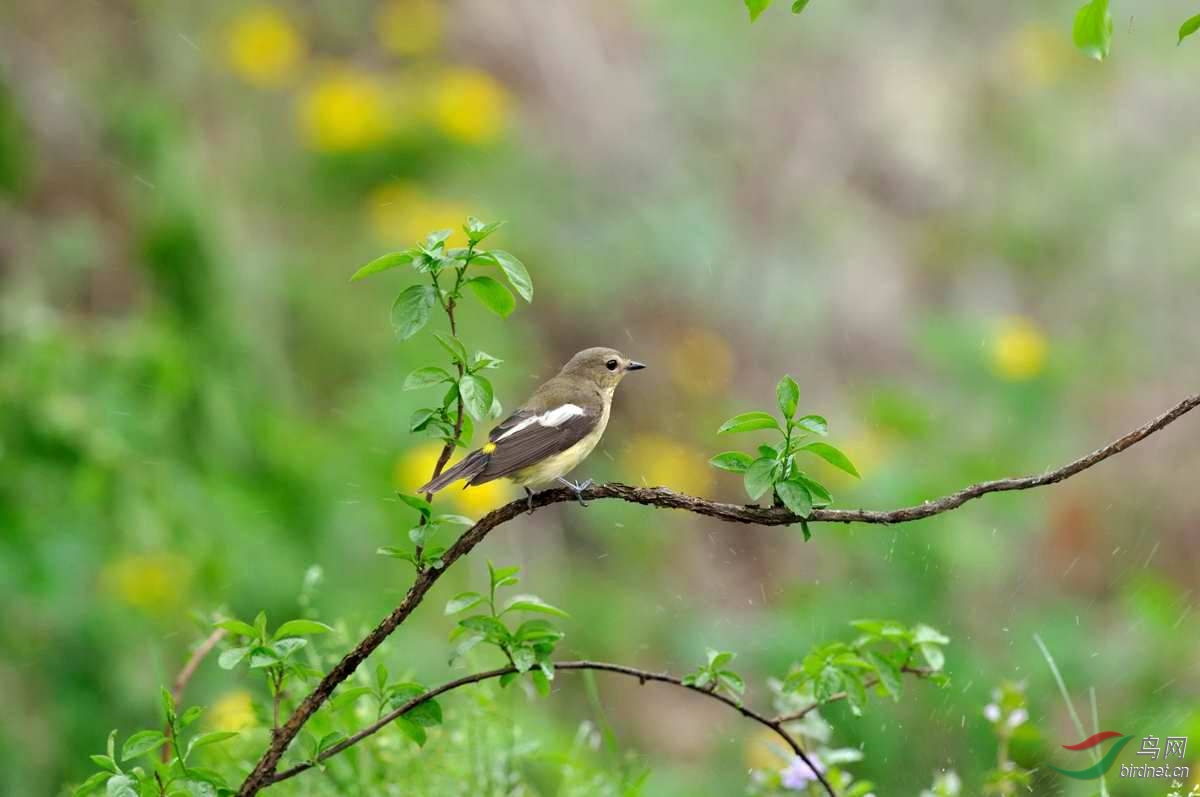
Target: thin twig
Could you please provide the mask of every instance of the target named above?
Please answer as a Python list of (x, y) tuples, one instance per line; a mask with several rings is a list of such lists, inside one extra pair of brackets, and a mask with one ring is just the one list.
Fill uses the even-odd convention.
[[(774, 721), (782, 724), (800, 720), (813, 711), (827, 704), (844, 700), (848, 698), (848, 692), (842, 691), (833, 694), (824, 701), (815, 701), (793, 711), (775, 716)], [(919, 678), (927, 677), (935, 672), (932, 668), (922, 667), (912, 667), (904, 666), (900, 672), (911, 674)], [(863, 688), (869, 688), (879, 683), (879, 676), (871, 676), (863, 680)]]
[[(492, 529), (517, 517), (528, 510), (579, 499), (575, 491), (559, 488), (536, 493), (529, 502), (521, 498), (490, 512), (463, 533), (442, 556), (443, 567), (422, 570), (399, 605), (333, 667), (289, 717), (239, 789), (237, 797), (252, 797), (269, 782), (284, 752), (306, 722), (332, 694), (337, 685), (349, 678), (361, 663), (415, 610), (431, 587), (451, 565), (478, 545)], [(956, 509), (968, 501), (989, 493), (1029, 489), (1060, 482), (1120, 453), (1168, 425), (1200, 405), (1200, 393), (1188, 397), (1163, 414), (1105, 446), (1058, 469), (1041, 474), (979, 483), (938, 499), (915, 506), (888, 511), (817, 509), (807, 518), (808, 522), (891, 524), (914, 521)], [(586, 499), (612, 498), (660, 508), (680, 509), (729, 522), (774, 526), (798, 523), (802, 518), (783, 508), (769, 508), (713, 502), (660, 488), (645, 488), (613, 483), (590, 487), (581, 494)]]
[[(748, 707), (741, 702), (715, 691), (684, 684), (681, 679), (664, 672), (654, 672), (619, 664), (588, 661), (567, 661), (554, 664), (555, 671), (599, 671), (619, 674), (635, 678), (643, 685), (648, 682), (665, 683), (703, 695), (722, 703), (750, 719), (772, 730), (786, 742), (792, 750), (814, 773), (831, 796), (836, 794), (832, 787), (794, 737), (782, 727), (785, 720), (771, 718)], [(421, 704), (460, 687), (517, 672), (514, 667), (503, 667), (462, 677), (430, 690), (388, 713), (375, 722), (319, 754), (315, 761), (301, 763), (275, 775), (268, 781), (267, 786), (291, 778), (369, 737)]]
[[(199, 644), (176, 677), (172, 687), (172, 695), (173, 701), (177, 706), (181, 704), (184, 691), (202, 662), (207, 656), (225, 636), (227, 632), (222, 628), (217, 628)], [(170, 760), (170, 745), (164, 745), (161, 753), (162, 761), (167, 764)], [(165, 734), (169, 737), (173, 731), (168, 723)]]

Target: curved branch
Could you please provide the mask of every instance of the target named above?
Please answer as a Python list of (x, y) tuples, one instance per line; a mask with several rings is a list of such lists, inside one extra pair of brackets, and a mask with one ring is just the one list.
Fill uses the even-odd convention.
[[(519, 499), (490, 512), (462, 534), (443, 556), (443, 568), (429, 568), (419, 573), (401, 603), (329, 672), (276, 732), (271, 743), (238, 791), (238, 797), (252, 797), (269, 782), (284, 752), (306, 722), (332, 694), (337, 685), (349, 678), (361, 663), (412, 613), (433, 585), (450, 566), (480, 543), (492, 529), (521, 515), (529, 506), (525, 499)], [(1032, 476), (994, 480), (975, 484), (931, 502), (889, 511), (816, 509), (806, 518), (807, 522), (890, 524), (915, 521), (956, 509), (966, 502), (989, 493), (1030, 489), (1063, 481), (1127, 449), (1199, 406), (1200, 393), (1183, 400), (1171, 409), (1111, 443), (1055, 470)], [(648, 488), (612, 483), (590, 487), (581, 494), (587, 499), (613, 498), (636, 504), (683, 510), (729, 522), (774, 526), (798, 523), (802, 518), (783, 508), (736, 505), (709, 501), (662, 488)], [(533, 510), (557, 503), (577, 501), (578, 496), (571, 490), (559, 488), (536, 493), (531, 500)]]
[[(782, 727), (787, 718), (770, 718), (721, 693), (685, 684), (678, 678), (664, 672), (653, 672), (614, 663), (586, 661), (555, 662), (555, 671), (579, 671), (586, 670), (608, 672), (637, 678), (642, 685), (648, 682), (665, 683), (709, 697), (737, 711), (744, 716), (770, 729), (783, 739), (797, 756), (813, 771), (831, 796), (835, 795), (833, 788), (796, 740)], [(321, 752), (314, 761), (301, 763), (271, 777), (266, 786), (294, 777), (376, 733), (416, 707), (441, 695), (467, 685), (517, 672), (514, 667), (509, 666), (464, 676), (432, 689), (400, 706), (351, 736)]]

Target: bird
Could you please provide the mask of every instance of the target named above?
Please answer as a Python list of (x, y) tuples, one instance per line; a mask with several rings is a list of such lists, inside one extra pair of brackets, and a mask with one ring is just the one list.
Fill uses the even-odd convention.
[(467, 480), (464, 488), (506, 477), (525, 491), (530, 513), (533, 509), (534, 489), (560, 484), (573, 491), (580, 504), (587, 507), (582, 495), (593, 481), (576, 482), (564, 478), (593, 451), (605, 431), (609, 418), (615, 389), (627, 373), (645, 368), (643, 363), (630, 359), (614, 348), (592, 347), (576, 353), (555, 376), (540, 385), (523, 405), (490, 431), (487, 443), (421, 487), (418, 492), (425, 494), (435, 493), (461, 479)]

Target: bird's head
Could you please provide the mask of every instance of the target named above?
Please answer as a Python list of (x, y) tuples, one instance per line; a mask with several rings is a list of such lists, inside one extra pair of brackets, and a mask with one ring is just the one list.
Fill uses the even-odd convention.
[(562, 374), (583, 378), (594, 382), (602, 389), (609, 390), (614, 389), (627, 372), (645, 368), (644, 364), (630, 359), (617, 350), (605, 347), (593, 347), (581, 351), (574, 355), (562, 370)]

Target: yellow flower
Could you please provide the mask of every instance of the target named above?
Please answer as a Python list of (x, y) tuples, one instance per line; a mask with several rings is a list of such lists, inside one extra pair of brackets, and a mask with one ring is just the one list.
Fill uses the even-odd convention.
[(1077, 56), (1060, 30), (1044, 26), (1029, 26), (1019, 30), (1009, 38), (1004, 50), (1006, 66), (1018, 82), (1040, 87), (1057, 82), (1076, 62)]
[(213, 730), (230, 731), (239, 731), (256, 726), (258, 721), (254, 708), (251, 694), (246, 689), (229, 692), (218, 698), (206, 714), (204, 720), (206, 726)]
[(164, 613), (184, 603), (191, 580), (191, 566), (185, 558), (166, 553), (127, 554), (107, 564), (101, 572), (100, 580), (102, 588), (127, 605), (153, 613)]
[(734, 359), (732, 349), (724, 339), (709, 330), (698, 328), (684, 330), (669, 355), (670, 374), (675, 385), (684, 391), (695, 394), (723, 393), (730, 384), (734, 368)]
[(386, 92), (374, 76), (350, 66), (338, 66), (330, 69), (309, 88), (300, 99), (299, 121), (310, 146), (321, 151), (347, 151), (367, 148), (381, 141), (389, 132), (389, 113)]
[(264, 87), (277, 87), (286, 83), (293, 77), (304, 56), (304, 42), (296, 29), (282, 12), (272, 6), (254, 6), (241, 13), (232, 23), (226, 33), (225, 42), (226, 58), (231, 69), (248, 83)]
[(744, 760), (747, 767), (751, 769), (764, 770), (777, 770), (785, 768), (791, 763), (792, 755), (790, 751), (776, 733), (765, 729), (755, 732), (746, 738), (744, 749)]
[[(500, 506), (515, 497), (514, 491), (508, 482), (495, 481), (464, 489), (458, 482), (437, 495), (437, 501), (446, 503), (450, 511), (459, 512), (475, 518)], [(407, 452), (396, 461), (393, 473), (393, 486), (399, 491), (412, 494), (429, 479), (442, 449), (441, 444), (436, 442), (422, 445)], [(461, 457), (460, 453), (452, 457), (451, 464)]]
[(656, 486), (666, 486), (677, 491), (702, 496), (709, 493), (713, 484), (713, 470), (707, 463), (708, 457), (702, 452), (684, 443), (661, 435), (641, 434), (634, 437), (625, 454), (630, 473), (647, 485)]
[(1014, 317), (1003, 320), (998, 327), (992, 342), (991, 358), (993, 370), (1002, 378), (1012, 381), (1022, 381), (1031, 379), (1039, 375), (1044, 369), (1047, 349), (1047, 341), (1039, 328), (1026, 318)]
[(442, 17), (439, 4), (433, 0), (393, 0), (383, 5), (377, 17), (378, 36), (385, 48), (399, 55), (412, 56), (424, 54), (436, 48), (440, 42), (442, 31)]
[(430, 232), (442, 229), (455, 230), (447, 242), (448, 247), (465, 246), (467, 242), (461, 227), (471, 211), (463, 204), (430, 196), (422, 192), (418, 185), (396, 180), (373, 189), (367, 200), (367, 209), (373, 231), (381, 241), (398, 246), (409, 246), (421, 240)]
[(487, 73), (473, 69), (461, 68), (449, 70), (440, 75), (433, 88), (432, 104), (435, 124), (446, 136), (470, 144), (483, 144), (495, 140), (504, 129), (509, 105), (509, 96), (503, 87)]

